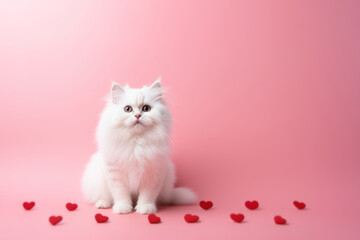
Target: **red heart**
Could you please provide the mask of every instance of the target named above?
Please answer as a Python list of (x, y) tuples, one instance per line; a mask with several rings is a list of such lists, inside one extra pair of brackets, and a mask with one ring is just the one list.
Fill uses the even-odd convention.
[(286, 222), (286, 219), (285, 219), (280, 216), (275, 216), (274, 219), (275, 223), (278, 224), (286, 224), (287, 220)]
[(244, 215), (240, 213), (238, 214), (234, 214), (233, 212), (230, 216), (232, 220), (239, 223), (243, 221), (244, 217)]
[(53, 225), (56, 225), (58, 223), (63, 219), (62, 216), (52, 216), (49, 218), (49, 222)]
[(75, 203), (70, 203), (70, 202), (66, 204), (66, 208), (70, 211), (75, 211), (73, 210), (77, 209), (78, 205)]
[(206, 210), (211, 208), (213, 205), (214, 204), (210, 201), (204, 202), (206, 201), (201, 201), (200, 204), (201, 207)]
[(23, 205), (24, 209), (29, 210), (30, 210), (35, 206), (35, 202), (24, 202)]
[(305, 203), (296, 201), (294, 201), (293, 204), (299, 209), (304, 209), (306, 207)]
[(186, 214), (184, 217), (185, 221), (189, 223), (194, 223), (198, 221), (199, 219), (200, 218), (196, 215)]
[(253, 202), (247, 201), (246, 200), (245, 205), (248, 209), (253, 210), (258, 208), (259, 204), (257, 201), (251, 201)]
[(99, 213), (95, 215), (95, 218), (98, 223), (103, 223), (107, 222), (109, 218), (107, 216), (103, 216), (103, 215)]
[(160, 223), (160, 219), (161, 221), (160, 217), (159, 217), (154, 214), (150, 214), (149, 216), (148, 214), (148, 219), (150, 223), (154, 224), (155, 223)]

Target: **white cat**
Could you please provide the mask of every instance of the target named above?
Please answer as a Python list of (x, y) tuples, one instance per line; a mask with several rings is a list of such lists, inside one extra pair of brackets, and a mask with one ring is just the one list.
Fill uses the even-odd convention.
[(148, 214), (156, 212), (156, 203), (167, 204), (190, 204), (196, 202), (196, 195), (190, 190), (186, 188), (174, 188), (175, 176), (173, 164), (170, 159), (169, 137), (171, 122), (171, 116), (163, 98), (163, 90), (159, 79), (153, 83), (150, 87), (146, 86), (140, 89), (133, 89), (128, 86), (122, 87), (116, 83), (112, 83), (111, 97), (107, 102), (106, 106), (101, 115), (96, 134), (98, 146), (98, 152), (93, 155), (85, 170), (82, 179), (82, 189), (85, 197), (89, 202), (94, 203), (97, 208), (113, 208), (113, 213), (130, 213), (133, 209), (133, 201), (137, 201), (135, 209), (137, 213)]

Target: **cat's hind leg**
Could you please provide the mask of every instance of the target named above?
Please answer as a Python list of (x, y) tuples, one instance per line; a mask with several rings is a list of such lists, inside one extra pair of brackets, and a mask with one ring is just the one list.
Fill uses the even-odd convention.
[(96, 208), (110, 208), (113, 204), (113, 200), (110, 192), (106, 182), (105, 169), (105, 165), (100, 154), (96, 152), (92, 157), (90, 161), (87, 165), (82, 177), (82, 191), (85, 198), (89, 202), (94, 204)]

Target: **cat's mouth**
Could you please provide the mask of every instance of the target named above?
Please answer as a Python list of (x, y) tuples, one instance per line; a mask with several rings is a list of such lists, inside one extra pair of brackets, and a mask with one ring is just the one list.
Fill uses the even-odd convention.
[(139, 125), (143, 125), (142, 121), (141, 123), (140, 120), (136, 120), (134, 124), (134, 126)]

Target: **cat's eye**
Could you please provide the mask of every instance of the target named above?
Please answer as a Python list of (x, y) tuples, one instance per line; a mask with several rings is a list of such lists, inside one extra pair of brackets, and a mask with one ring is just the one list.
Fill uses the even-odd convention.
[(142, 108), (142, 110), (143, 112), (147, 112), (151, 110), (151, 107), (148, 105), (144, 105)]
[(132, 112), (132, 107), (128, 105), (124, 107), (124, 111), (127, 112)]

